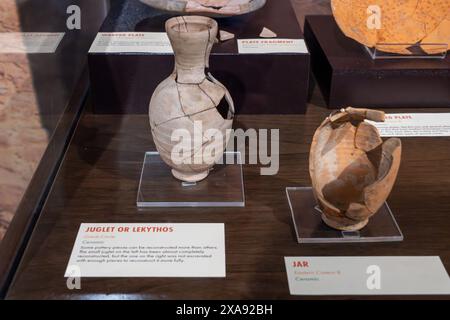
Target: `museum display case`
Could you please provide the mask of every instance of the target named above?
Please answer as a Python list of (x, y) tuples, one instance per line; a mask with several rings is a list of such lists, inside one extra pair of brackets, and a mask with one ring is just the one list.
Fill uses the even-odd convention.
[[(305, 50), (291, 50), (283, 53), (275, 52), (269, 54), (259, 51), (248, 54), (240, 54), (240, 46), (237, 39), (255, 39), (266, 28), (277, 34), (278, 39), (303, 39), (303, 34), (290, 1), (269, 1), (261, 9), (249, 14), (217, 19), (220, 30), (235, 35), (233, 40), (219, 42), (215, 44), (210, 56), (211, 72), (231, 92), (238, 114), (301, 114), (306, 112), (308, 93), (310, 54)], [(149, 101), (156, 86), (173, 71), (172, 57), (164, 47), (148, 47), (145, 38), (137, 49), (123, 50), (127, 43), (120, 34), (132, 32), (164, 32), (165, 20), (179, 14), (156, 10), (137, 0), (115, 2), (101, 27), (100, 32), (106, 35), (113, 33), (124, 43), (118, 48), (104, 49), (103, 45), (107, 40), (99, 36), (96, 48), (91, 49), (88, 56), (94, 113), (103, 114), (147, 114)], [(252, 46), (249, 42), (246, 47)]]
[[(86, 65), (86, 54), (107, 11), (106, 1), (96, 1), (95, 4), (85, 0), (76, 1), (28, 0), (23, 1), (5, 0), (0, 3), (0, 129), (1, 135), (0, 182), (0, 293), (3, 295), (26, 245), (32, 228), (38, 216), (64, 151), (70, 138), (88, 90), (88, 75)], [(76, 17), (79, 9), (84, 11), (83, 28), (77, 29)]]
[[(449, 212), (450, 208), (450, 72), (448, 14), (450, 2), (443, 0), (374, 1), (302, 0), (92, 0), (86, 1), (4, 0), (0, 4), (0, 124), (0, 222), (4, 225), (0, 250), (0, 299), (25, 299), (272, 300), (322, 299), (449, 298), (450, 292)], [(380, 28), (368, 28), (379, 21)]]
[(312, 68), (322, 92), (330, 108), (337, 108), (348, 105), (377, 108), (404, 107), (448, 107), (450, 79), (450, 60), (447, 54), (449, 47), (448, 20), (450, 5), (449, 1), (419, 0), (393, 1), (373, 0), (369, 1), (363, 0), (359, 1), (331, 0), (332, 15), (313, 15), (306, 18), (304, 31), (312, 57)]

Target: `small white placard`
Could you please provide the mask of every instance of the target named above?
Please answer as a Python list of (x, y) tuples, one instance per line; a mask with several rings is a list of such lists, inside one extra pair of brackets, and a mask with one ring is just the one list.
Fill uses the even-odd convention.
[(278, 39), (280, 38), (266, 39), (256, 38), (254, 39), (238, 39), (238, 52), (241, 54), (260, 54), (283, 53), (297, 53), (301, 54), (308, 53), (308, 50), (305, 43), (304, 39)]
[(4, 32), (0, 34), (0, 54), (21, 54), (44, 53), (54, 53), (58, 47), (65, 34), (64, 32), (48, 32), (44, 33), (36, 32)]
[(401, 113), (397, 114), (386, 114), (386, 121), (381, 123), (369, 121), (367, 121), (378, 128), (382, 137), (443, 137), (450, 136), (450, 113)]
[(407, 295), (450, 294), (450, 279), (439, 257), (285, 257), (285, 261), (289, 286), (291, 295)]
[(98, 33), (89, 51), (91, 53), (150, 53), (169, 54), (173, 54), (173, 50), (169, 38), (165, 32), (115, 32), (107, 33), (101, 32), (103, 33)]
[(81, 224), (66, 271), (65, 277), (71, 277), (75, 274), (81, 277), (226, 277), (225, 259), (224, 224), (155, 224), (139, 223), (129, 224), (111, 223), (87, 224)]

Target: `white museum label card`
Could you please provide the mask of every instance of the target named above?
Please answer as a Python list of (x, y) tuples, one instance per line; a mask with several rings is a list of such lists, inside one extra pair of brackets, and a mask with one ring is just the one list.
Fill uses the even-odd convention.
[(380, 123), (369, 121), (367, 121), (378, 128), (382, 137), (443, 137), (450, 136), (450, 113), (401, 113), (397, 114), (386, 114), (386, 122)]
[(450, 279), (439, 257), (377, 257), (285, 257), (285, 261), (289, 287), (291, 295), (407, 295), (450, 294)]
[(64, 32), (2, 32), (0, 35), (0, 54), (22, 54), (45, 53), (54, 53), (58, 47), (65, 34)]
[(146, 53), (169, 54), (173, 54), (173, 50), (169, 38), (165, 32), (103, 32), (98, 33), (89, 51), (91, 53)]
[(282, 53), (309, 53), (305, 43), (304, 39), (282, 39), (274, 38), (272, 39), (238, 39), (238, 52), (241, 54), (259, 54)]
[(80, 227), (64, 277), (78, 276), (83, 277), (226, 277), (225, 253), (224, 224), (207, 223), (203, 224), (153, 224), (139, 223), (131, 224), (109, 223), (83, 223)]

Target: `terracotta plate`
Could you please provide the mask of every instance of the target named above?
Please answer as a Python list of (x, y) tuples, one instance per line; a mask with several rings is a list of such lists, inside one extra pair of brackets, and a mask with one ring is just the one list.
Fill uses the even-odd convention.
[(200, 14), (213, 17), (223, 17), (240, 15), (255, 11), (259, 9), (265, 5), (266, 0), (139, 0), (142, 2), (152, 7), (163, 10), (185, 14)]

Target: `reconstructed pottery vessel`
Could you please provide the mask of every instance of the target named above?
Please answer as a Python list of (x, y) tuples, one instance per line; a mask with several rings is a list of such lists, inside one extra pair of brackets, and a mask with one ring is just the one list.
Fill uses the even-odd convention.
[(376, 213), (384, 203), (391, 191), (397, 176), (401, 159), (401, 141), (397, 138), (391, 138), (383, 142), (376, 127), (363, 121), (367, 119), (378, 122), (384, 122), (384, 112), (364, 109), (346, 108), (331, 115), (322, 123), (315, 133), (311, 147), (310, 156), (310, 172), (314, 193), (322, 213), (322, 219), (329, 226), (336, 229), (346, 231), (354, 231), (362, 229), (368, 222), (370, 217)]
[(199, 14), (218, 17), (223, 16), (232, 16), (246, 14), (257, 10), (264, 6), (267, 0), (140, 0), (141, 2), (158, 9), (180, 13), (189, 14)]
[[(343, 0), (331, 0), (333, 14), (341, 30), (349, 37), (369, 47), (375, 47), (383, 51), (404, 54), (411, 54), (407, 47), (419, 43), (424, 51), (430, 54), (434, 53), (443, 52), (449, 49), (450, 41), (450, 0), (359, 0), (355, 1)], [(376, 28), (368, 26), (368, 20), (375, 15), (379, 17), (379, 24)], [(448, 44), (446, 45), (432, 46), (428, 44)], [(396, 44), (394, 46), (385, 44)]]
[[(175, 68), (173, 73), (157, 87), (151, 99), (149, 109), (149, 115), (153, 138), (162, 160), (172, 168), (172, 174), (179, 180), (190, 182), (196, 182), (206, 178), (210, 170), (222, 156), (230, 136), (234, 113), (234, 105), (228, 90), (209, 74), (205, 75), (205, 68), (209, 67), (209, 56), (217, 35), (218, 29), (217, 22), (210, 18), (199, 16), (185, 16), (169, 19), (166, 23), (166, 31), (171, 42), (175, 55)], [(189, 134), (190, 139), (186, 139), (180, 144), (184, 149), (188, 149), (189, 153), (182, 152), (182, 161), (174, 159), (172, 152), (178, 152), (180, 141), (172, 141), (174, 130), (181, 130)], [(217, 109), (224, 102), (228, 103), (228, 111), (225, 119)], [(218, 136), (211, 136), (210, 132), (217, 132)], [(215, 150), (215, 152), (205, 152), (209, 150)]]

